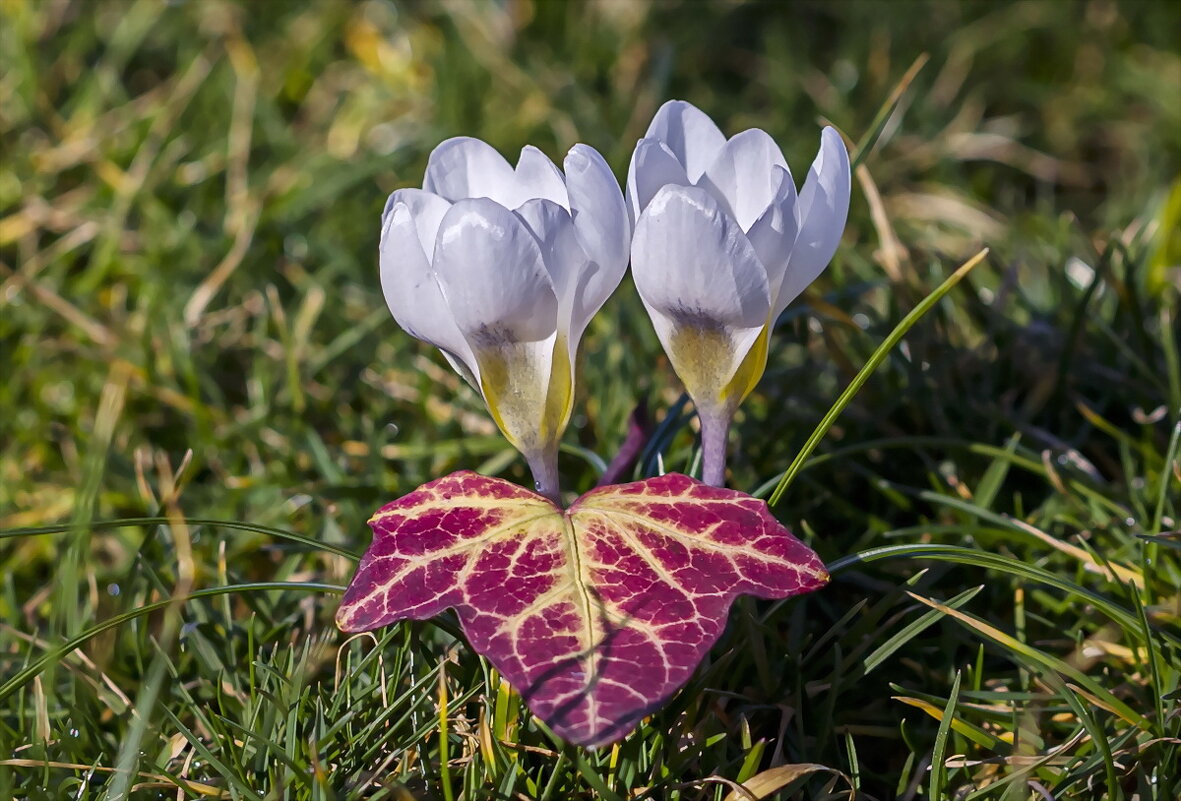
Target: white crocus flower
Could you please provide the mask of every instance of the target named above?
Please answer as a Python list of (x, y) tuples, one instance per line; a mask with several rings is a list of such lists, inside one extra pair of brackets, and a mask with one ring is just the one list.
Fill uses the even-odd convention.
[(620, 282), (628, 261), (631, 226), (620, 187), (602, 156), (588, 145), (573, 146), (564, 161), (565, 175), (537, 148), (525, 147), (515, 168), (487, 143), (462, 136), (441, 143), (430, 156), (422, 189), (402, 189), (391, 194), (383, 213), (380, 246), (380, 277), (386, 301), (397, 323), (412, 335), (441, 349), (450, 364), (481, 393), (500, 430), (525, 455), (541, 493), (557, 499), (556, 448), (572, 411), (575, 351), (587, 324)]
[(726, 434), (734, 412), (762, 375), (766, 364), (768, 332), (782, 311), (823, 271), (835, 252), (845, 225), (850, 197), (850, 162), (840, 135), (830, 126), (822, 131), (820, 149), (799, 195), (781, 150), (767, 133), (759, 129), (746, 130), (727, 140), (710, 118), (688, 102), (670, 101), (662, 106), (634, 151), (627, 180), (627, 198), (635, 229), (631, 253), (634, 280), (669, 359), (696, 405), (702, 428), (705, 481), (719, 486), (724, 482)]

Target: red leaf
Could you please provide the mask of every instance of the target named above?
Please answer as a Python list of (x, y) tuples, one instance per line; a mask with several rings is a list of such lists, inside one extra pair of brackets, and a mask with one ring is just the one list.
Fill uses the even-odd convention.
[(423, 619), (455, 607), (472, 648), (483, 654), (520, 693), (532, 710), (563, 738), (584, 746), (600, 746), (621, 738), (684, 683), (723, 630), (731, 602), (741, 593), (777, 599), (817, 589), (829, 580), (819, 557), (774, 520), (763, 501), (675, 474), (592, 490), (563, 511), (542, 496), (505, 481), (464, 470), (426, 484), (380, 510), (370, 522), (375, 534), (341, 603), (336, 622), (345, 631), (367, 631), (406, 618)]

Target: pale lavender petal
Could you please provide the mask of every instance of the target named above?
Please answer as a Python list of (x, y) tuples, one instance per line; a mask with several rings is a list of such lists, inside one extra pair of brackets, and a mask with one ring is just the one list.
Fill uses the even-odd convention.
[(788, 169), (780, 148), (768, 134), (760, 129), (748, 129), (728, 140), (717, 154), (698, 183), (713, 189), (735, 217), (743, 231), (748, 231), (754, 223), (767, 209), (781, 187), (781, 182), (775, 171), (776, 167)]
[(388, 198), (382, 218), (383, 235), (391, 210), (399, 203), (406, 205), (412, 215), (424, 255), (433, 255), (435, 240), (441, 220), (452, 204), (436, 194), (413, 188), (396, 190)]
[(734, 220), (721, 207), (709, 191), (699, 187), (667, 186), (659, 192), (645, 210), (637, 224), (632, 249), (633, 276), (638, 290), (645, 302), (669, 315), (710, 321), (720, 325), (757, 328), (765, 324), (770, 306), (770, 297), (765, 271), (753, 248)]
[(465, 365), (471, 374), (479, 375), (472, 351), (458, 326), (435, 278), (423, 249), (414, 213), (408, 203), (396, 201), (386, 214), (380, 243), (379, 260), (380, 280), (387, 304), (397, 323), (410, 334), (443, 350)]
[(457, 325), (475, 351), (505, 343), (540, 341), (554, 334), (557, 321), (557, 299), (537, 239), (519, 217), (491, 200), (481, 198), (458, 201), (444, 216), (436, 243), (433, 265), (440, 287)]
[(514, 170), (499, 152), (483, 141), (469, 137), (456, 137), (444, 141), (433, 150), (429, 158), (424, 178), (424, 190), (438, 195), (452, 202), (467, 198), (486, 197), (508, 207), (514, 207), (513, 201), (517, 198), (517, 180)]
[(606, 293), (601, 298), (600, 305), (623, 277), (629, 259), (632, 228), (625, 202), (617, 180), (604, 159), (595, 149), (579, 143), (570, 150), (564, 162), (571, 212), (578, 241), (587, 255), (601, 267), (605, 278), (614, 277), (614, 283), (604, 289)]
[(665, 144), (655, 139), (641, 139), (633, 152), (629, 167), (626, 196), (629, 215), (633, 225), (658, 191), (665, 186), (671, 184), (686, 186), (692, 186), (683, 166)]
[(695, 183), (704, 172), (725, 143), (726, 139), (714, 122), (704, 113), (688, 102), (677, 100), (671, 100), (662, 105), (648, 128), (645, 138), (653, 138), (665, 143), (684, 167), (690, 180)]
[(574, 225), (570, 215), (564, 208), (549, 200), (535, 199), (527, 202), (515, 211), (538, 239), (546, 269), (550, 277), (557, 300), (557, 329), (566, 336), (572, 354), (575, 350), (586, 324), (602, 303), (592, 306), (588, 302), (587, 286), (602, 272), (598, 264), (593, 264), (578, 242)]
[(790, 174), (785, 168), (776, 166), (772, 171), (777, 184), (776, 192), (768, 207), (749, 229), (747, 236), (766, 269), (773, 310), (786, 272), (788, 263), (798, 232), (796, 189)]
[(840, 136), (834, 128), (826, 127), (822, 133), (820, 150), (810, 170), (798, 202), (800, 227), (791, 255), (784, 280), (775, 303), (775, 314), (779, 313), (811, 283), (815, 280), (828, 264), (837, 248), (846, 223), (851, 191), (851, 174), (848, 153)]
[(512, 203), (502, 204), (513, 210), (532, 198), (541, 198), (552, 201), (565, 208), (569, 208), (570, 203), (563, 175), (549, 158), (536, 147), (527, 146), (522, 149), (515, 171), (516, 196)]
[(634, 281), (665, 351), (699, 411), (711, 413), (741, 399), (729, 397), (727, 387), (766, 324), (771, 302), (764, 268), (738, 225), (705, 188), (669, 186), (660, 191), (640, 216), (633, 241), (632, 260)]

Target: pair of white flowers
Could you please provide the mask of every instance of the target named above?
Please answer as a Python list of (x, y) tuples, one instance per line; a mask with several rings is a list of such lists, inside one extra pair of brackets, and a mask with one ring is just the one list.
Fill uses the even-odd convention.
[(682, 100), (663, 104), (633, 154), (624, 195), (603, 157), (589, 145), (575, 145), (564, 159), (564, 174), (537, 148), (525, 147), (515, 168), (487, 143), (462, 136), (442, 142), (430, 156), (422, 190), (404, 189), (392, 193), (383, 212), (380, 246), (381, 284), (392, 315), (408, 333), (439, 348), (453, 367), (481, 394), (501, 431), (526, 457), (541, 493), (557, 499), (557, 446), (573, 410), (575, 353), (586, 326), (621, 281), (630, 259), (635, 283), (668, 357), (695, 403), (702, 426), (704, 480), (718, 486), (724, 481), (725, 439), (732, 415), (765, 371), (769, 331), (782, 310), (818, 276), (833, 256), (845, 225), (850, 193), (850, 166), (846, 149), (834, 128), (823, 129), (820, 150), (799, 193), (779, 147), (766, 132), (753, 128), (727, 139), (705, 113)]

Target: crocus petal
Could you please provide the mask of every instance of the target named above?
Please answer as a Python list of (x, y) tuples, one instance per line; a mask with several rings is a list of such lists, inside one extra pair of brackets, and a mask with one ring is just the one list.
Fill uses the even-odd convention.
[(690, 180), (695, 183), (705, 171), (727, 140), (713, 121), (704, 113), (691, 104), (681, 100), (671, 100), (662, 105), (649, 127), (645, 137), (657, 139), (665, 143), (684, 167)]
[[(573, 392), (568, 355), (558, 348), (557, 300), (538, 240), (519, 216), (487, 198), (459, 200), (445, 216), (440, 227), (433, 262), (441, 290), (479, 368), (479, 384), (491, 414), (509, 441), (531, 459), (553, 445), (567, 421)], [(540, 201), (565, 215), (566, 211), (549, 201)]]
[(458, 326), (433, 274), (422, 245), (417, 218), (443, 217), (449, 204), (441, 198), (423, 191), (402, 196), (387, 212), (380, 242), (379, 263), (381, 285), (389, 309), (400, 326), (413, 336), (441, 349), (467, 368), (466, 378), (478, 380), (478, 371), (472, 351)]
[(388, 198), (382, 218), (382, 227), (384, 233), (389, 214), (395, 205), (402, 202), (409, 208), (415, 224), (424, 255), (429, 257), (433, 255), (436, 237), (441, 220), (452, 204), (439, 196), (419, 189), (407, 188), (395, 191)]
[(491, 343), (476, 351), (481, 369), (480, 386), (489, 410), (498, 426), (512, 444), (530, 460), (557, 442), (569, 419), (573, 396), (571, 362), (558, 341), (558, 335), (555, 331), (543, 340)]
[(656, 195), (638, 220), (632, 247), (633, 276), (639, 292), (674, 368), (699, 407), (725, 403), (724, 392), (740, 363), (765, 326), (770, 308), (770, 297), (766, 274), (754, 250), (734, 219), (722, 209), (709, 191), (698, 187), (667, 186)]
[(435, 245), (435, 274), (456, 323), (474, 350), (501, 341), (533, 341), (545, 339), (556, 331), (557, 299), (537, 241), (522, 220), (500, 204), (480, 197), (457, 202), (444, 216)]
[(760, 129), (749, 129), (734, 136), (722, 146), (698, 183), (715, 190), (734, 215), (743, 231), (748, 231), (754, 223), (767, 209), (781, 187), (781, 182), (774, 170), (777, 166), (787, 170), (787, 164), (779, 147), (769, 135)]
[(667, 145), (657, 139), (642, 139), (637, 143), (629, 167), (626, 192), (626, 199), (630, 218), (633, 225), (658, 191), (663, 187), (670, 184), (686, 186), (692, 185), (683, 166)]
[(498, 151), (483, 141), (469, 137), (454, 137), (438, 145), (430, 155), (424, 178), (424, 189), (453, 202), (467, 198), (487, 197), (511, 209), (518, 195), (515, 171)]
[(544, 340), (556, 331), (557, 300), (537, 240), (520, 218), (499, 204), (483, 197), (456, 202), (442, 220), (432, 263), (441, 289), (457, 325), (474, 350), (504, 342)]
[(702, 318), (742, 327), (759, 326), (766, 322), (769, 300), (765, 271), (744, 234), (708, 191), (699, 187), (667, 186), (658, 193), (638, 221), (632, 247), (633, 271), (640, 294), (649, 303), (672, 314)]
[(847, 219), (851, 188), (851, 174), (848, 154), (840, 135), (831, 127), (826, 127), (822, 133), (820, 150), (812, 165), (798, 201), (799, 232), (792, 252), (785, 277), (774, 304), (776, 316), (823, 271), (836, 251)]
[(534, 199), (523, 204), (516, 212), (538, 239), (546, 269), (550, 277), (557, 300), (557, 329), (566, 341), (573, 355), (586, 324), (605, 299), (596, 303), (586, 290), (603, 271), (597, 264), (593, 264), (578, 242), (574, 225), (569, 213), (557, 204), (543, 199)]
[(515, 171), (516, 187), (517, 194), (511, 203), (503, 203), (507, 208), (515, 209), (528, 200), (534, 198), (542, 198), (552, 201), (565, 208), (570, 206), (565, 180), (562, 174), (550, 159), (536, 147), (527, 146), (522, 149)]
[(615, 281), (601, 298), (600, 305), (614, 289), (625, 272), (630, 253), (631, 225), (626, 205), (617, 180), (604, 159), (595, 149), (579, 143), (571, 148), (564, 161), (569, 204), (578, 241), (589, 258), (598, 264), (609, 284), (612, 275)]
[[(771, 297), (777, 298), (785, 275), (788, 263), (798, 232), (796, 188), (789, 171), (783, 167), (776, 166), (772, 169), (773, 179), (778, 184), (775, 194), (767, 208), (753, 224), (747, 233), (748, 238), (766, 269)], [(779, 314), (773, 307), (774, 317)]]

